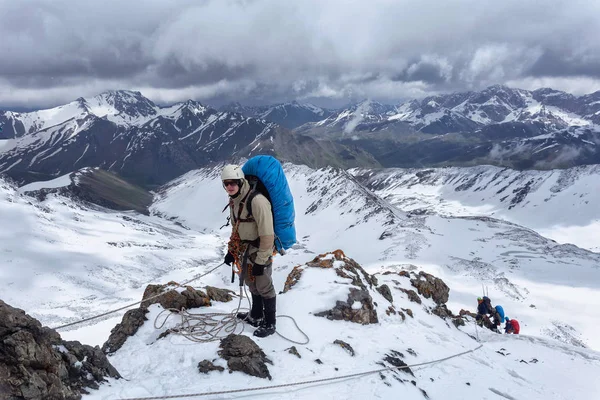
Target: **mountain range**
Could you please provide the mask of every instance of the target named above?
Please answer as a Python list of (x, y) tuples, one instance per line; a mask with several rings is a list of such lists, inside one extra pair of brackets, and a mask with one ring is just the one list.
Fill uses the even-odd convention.
[(91, 98), (80, 98), (68, 104), (50, 109), (23, 113), (0, 110), (0, 171), (21, 183), (53, 178), (83, 167), (101, 167), (148, 187), (160, 185), (190, 170), (220, 162), (241, 159), (258, 153), (275, 155), (282, 160), (317, 167), (422, 167), (469, 166), (487, 164), (518, 169), (548, 169), (600, 163), (600, 92), (578, 97), (551, 89), (529, 91), (496, 85), (481, 91), (440, 95), (389, 106), (368, 100), (336, 111), (296, 102), (259, 107), (249, 107), (234, 103), (217, 110), (192, 100), (165, 107), (158, 106), (137, 91), (110, 91)]

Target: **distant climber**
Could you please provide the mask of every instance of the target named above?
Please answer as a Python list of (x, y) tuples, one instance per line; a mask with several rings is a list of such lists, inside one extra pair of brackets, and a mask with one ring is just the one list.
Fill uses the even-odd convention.
[(491, 305), (491, 300), (486, 296), (477, 298), (478, 304), (476, 319), (479, 326), (483, 326), (488, 314), (491, 314), (495, 311)]
[(520, 330), (520, 328), (519, 324), (517, 320), (513, 319), (512, 320), (507, 317), (505, 317), (506, 324), (505, 325), (504, 330), (506, 334), (519, 334)]
[(494, 319), (493, 322), (497, 329), (499, 329), (505, 317), (504, 311), (502, 306), (498, 305), (494, 307), (494, 311), (493, 315)]

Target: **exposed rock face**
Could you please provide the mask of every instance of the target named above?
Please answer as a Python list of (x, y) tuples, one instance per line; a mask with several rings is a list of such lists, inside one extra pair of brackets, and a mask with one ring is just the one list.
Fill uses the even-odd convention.
[[(316, 316), (322, 316), (332, 320), (344, 320), (365, 325), (370, 324), (378, 323), (378, 317), (373, 305), (372, 299), (368, 291), (354, 288), (350, 288), (350, 292), (346, 301), (337, 301), (335, 307), (330, 310), (313, 314)], [(360, 308), (354, 308), (355, 302), (360, 302), (361, 304)]]
[(441, 279), (437, 278), (430, 274), (420, 271), (417, 277), (411, 280), (411, 284), (417, 289), (419, 293), (426, 298), (432, 298), (435, 303), (439, 305), (448, 302), (449, 288)]
[(339, 345), (348, 352), (351, 356), (355, 356), (355, 352), (351, 345), (346, 342), (339, 339), (337, 339), (332, 343)]
[(209, 372), (213, 371), (217, 371), (221, 372), (224, 371), (224, 368), (220, 366), (216, 365), (215, 365), (209, 360), (203, 360), (197, 366), (200, 373), (208, 374)]
[(384, 284), (378, 287), (377, 286), (377, 291), (387, 300), (391, 303), (393, 303), (393, 297), (391, 293), (391, 291), (388, 285)]
[(145, 316), (148, 311), (148, 307), (153, 304), (159, 304), (166, 309), (175, 309), (203, 307), (211, 305), (210, 299), (208, 295), (201, 291), (188, 286), (182, 291), (177, 290), (179, 285), (174, 282), (170, 282), (166, 285), (148, 285), (144, 292), (143, 299), (147, 299), (155, 296), (159, 296), (142, 302), (139, 308), (127, 311), (123, 317), (122, 322), (116, 325), (112, 330), (108, 340), (103, 344), (102, 349), (106, 354), (113, 353), (120, 349), (128, 338), (134, 335), (147, 319)]
[(271, 379), (270, 373), (267, 367), (266, 363), (272, 363), (266, 356), (262, 350), (253, 340), (246, 336), (242, 335), (231, 334), (221, 340), (220, 347), (218, 354), (227, 361), (228, 367), (230, 371), (240, 371), (252, 376)]
[(352, 258), (346, 257), (343, 251), (338, 249), (330, 253), (320, 254), (304, 266), (298, 266), (293, 269), (286, 280), (283, 292), (287, 292), (298, 282), (302, 275), (302, 273), (306, 267), (321, 268), (331, 268), (335, 269), (337, 275), (344, 278), (348, 278), (352, 280), (351, 284), (359, 287), (363, 289), (367, 289), (367, 287), (372, 287), (377, 286), (377, 280), (375, 276), (369, 274), (357, 263)]
[(134, 335), (147, 319), (146, 317), (147, 309), (137, 308), (139, 309), (128, 310), (123, 317), (121, 323), (117, 324), (112, 330), (108, 340), (102, 345), (102, 351), (106, 354), (111, 354), (121, 348), (129, 336)]
[(422, 303), (421, 299), (417, 293), (413, 290), (404, 289), (402, 288), (397, 288), (401, 291), (407, 294), (410, 301), (420, 304)]
[(344, 320), (362, 324), (367, 324), (378, 323), (377, 313), (371, 296), (368, 289), (377, 289), (377, 278), (369, 274), (357, 263), (353, 259), (346, 257), (342, 250), (336, 250), (332, 252), (319, 255), (309, 262), (304, 266), (298, 266), (294, 268), (287, 278), (283, 292), (291, 290), (296, 283), (300, 280), (303, 272), (307, 268), (335, 269), (337, 275), (351, 280), (350, 285), (355, 286), (350, 288), (347, 301), (337, 301), (336, 305), (333, 309), (317, 313), (314, 315), (326, 317), (331, 320)]
[(163, 308), (168, 309), (197, 308), (211, 305), (209, 296), (200, 290), (197, 290), (189, 286), (182, 291), (174, 290), (178, 285), (171, 281), (168, 285), (148, 285), (143, 296), (144, 299), (149, 298), (164, 293), (160, 296), (151, 300), (142, 302), (141, 307), (146, 308), (153, 304), (159, 303)]
[(222, 302), (228, 302), (232, 300), (234, 292), (230, 290), (226, 289), (222, 289), (210, 286), (205, 286), (206, 293), (210, 300)]
[(87, 346), (75, 341), (63, 341), (56, 331), (42, 326), (40, 322), (29, 316), (24, 311), (12, 307), (0, 300), (0, 393), (2, 399), (36, 399), (63, 400), (80, 399), (82, 393), (88, 393), (86, 389), (90, 388), (97, 389), (99, 383), (104, 382), (107, 377), (120, 378), (118, 371), (110, 364), (99, 347)]
[(443, 319), (450, 318), (454, 317), (454, 316), (450, 310), (449, 310), (445, 304), (441, 304), (441, 305), (436, 306), (432, 311), (433, 314), (438, 316), (442, 318)]

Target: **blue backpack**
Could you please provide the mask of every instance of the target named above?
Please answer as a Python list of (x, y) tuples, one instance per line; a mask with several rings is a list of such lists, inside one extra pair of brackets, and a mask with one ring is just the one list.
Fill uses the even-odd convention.
[[(282, 167), (279, 161), (271, 156), (260, 155), (252, 158), (247, 161), (242, 168), (245, 176), (248, 181), (253, 188), (254, 192), (263, 194), (270, 202), (272, 207), (274, 225), (275, 241), (275, 247), (280, 254), (285, 254), (285, 250), (290, 248), (296, 243), (295, 216), (293, 197)], [(251, 203), (255, 194), (251, 194), (247, 202), (247, 206), (248, 215), (252, 215)]]
[(498, 305), (494, 307), (500, 316), (500, 321), (504, 321), (505, 317), (504, 311), (502, 306)]

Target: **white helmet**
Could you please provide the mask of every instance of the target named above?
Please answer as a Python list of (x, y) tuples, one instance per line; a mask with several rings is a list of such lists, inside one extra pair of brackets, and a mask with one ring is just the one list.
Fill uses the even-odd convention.
[(244, 174), (241, 167), (236, 165), (226, 165), (223, 169), (221, 175), (221, 179), (222, 181), (229, 180), (237, 180), (244, 179)]

